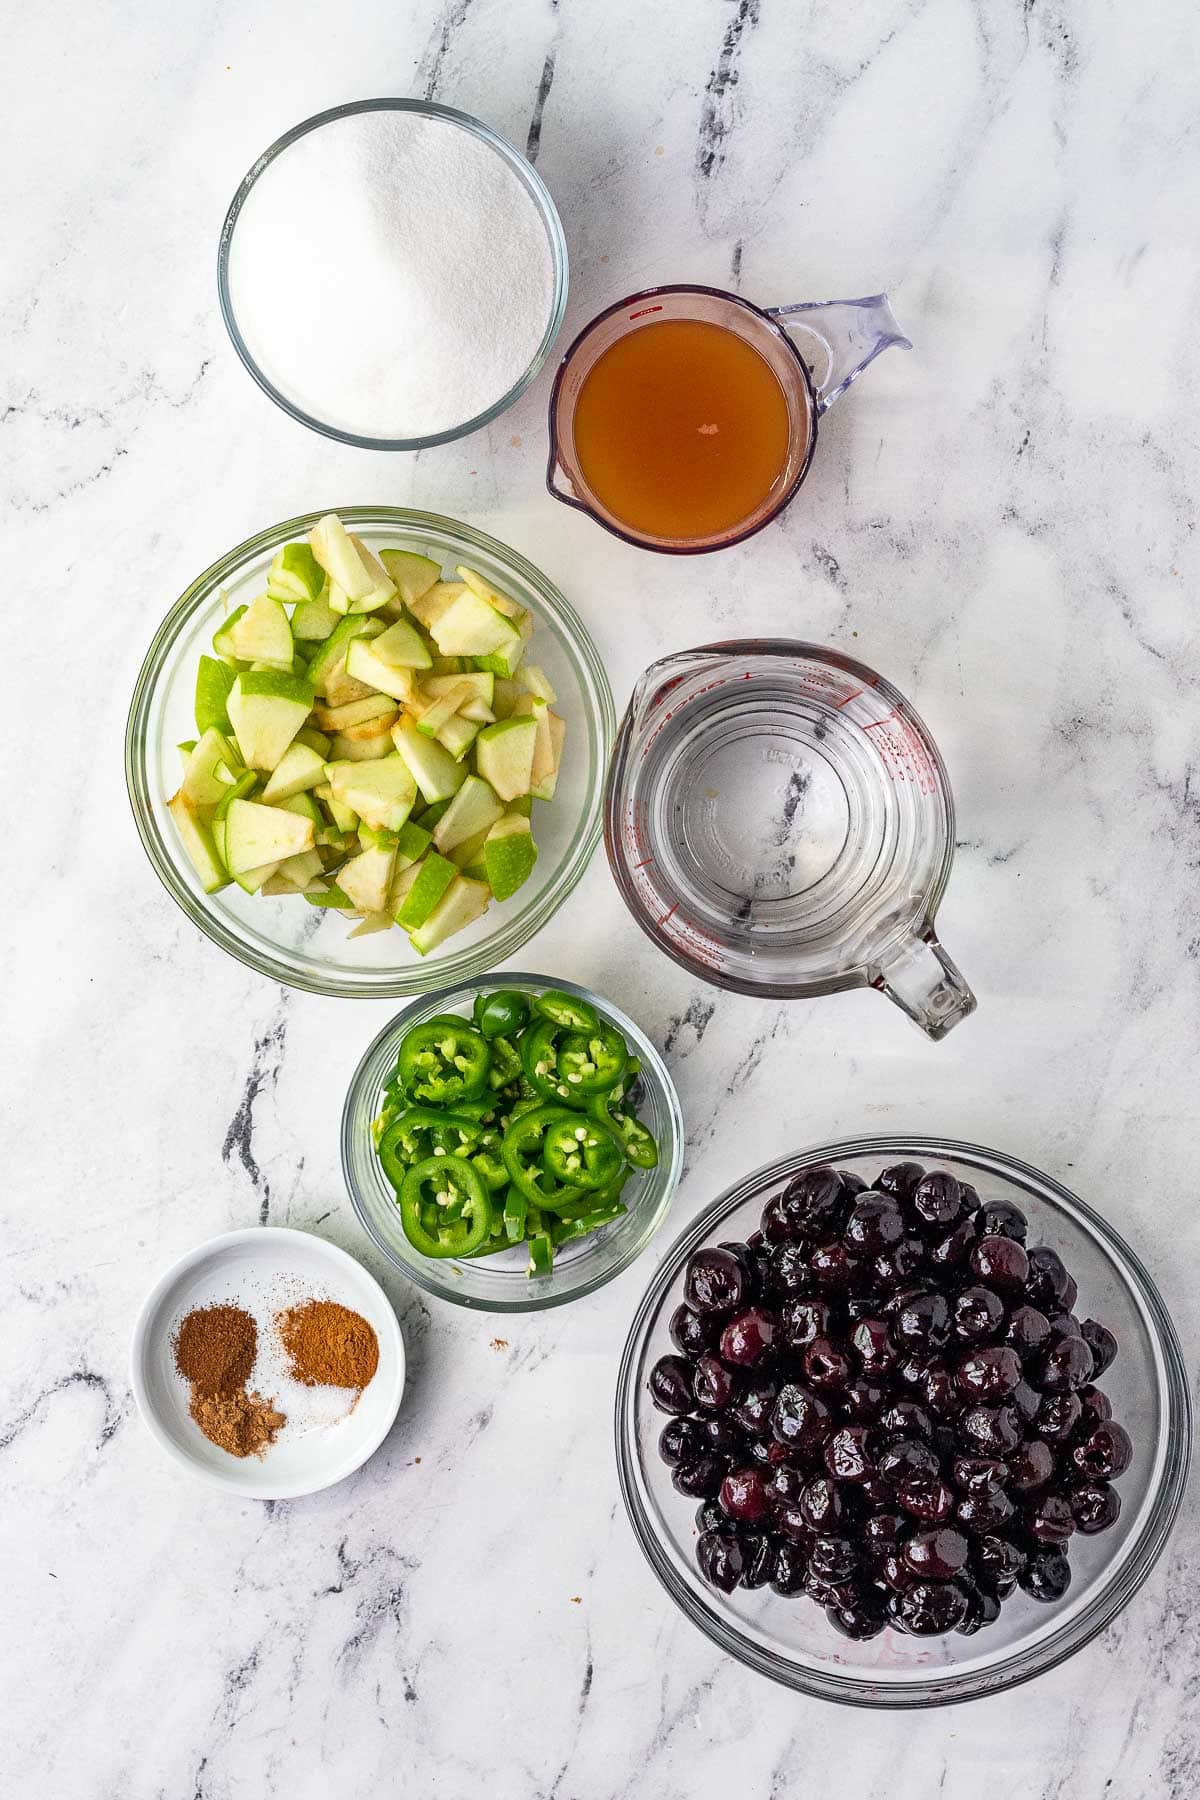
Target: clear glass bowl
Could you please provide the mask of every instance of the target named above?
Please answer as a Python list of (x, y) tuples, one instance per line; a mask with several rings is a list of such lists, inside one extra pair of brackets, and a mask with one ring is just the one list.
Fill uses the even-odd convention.
[[(528, 1312), (560, 1305), (594, 1292), (629, 1266), (658, 1231), (679, 1181), (683, 1153), (683, 1121), (675, 1088), (659, 1053), (639, 1027), (608, 998), (560, 978), (505, 970), (438, 990), (403, 1009), (373, 1041), (354, 1074), (345, 1103), (342, 1126), (342, 1167), (357, 1218), (380, 1251), (422, 1289), (458, 1304), (486, 1312)], [(616, 1025), (642, 1063), (643, 1096), (638, 1113), (657, 1139), (660, 1160), (653, 1170), (634, 1170), (622, 1196), (629, 1211), (587, 1238), (563, 1246), (547, 1276), (528, 1277), (526, 1248), (480, 1260), (429, 1259), (414, 1250), (404, 1233), (394, 1192), (378, 1163), (371, 1128), (382, 1106), (385, 1084), (394, 1072), (399, 1045), (408, 1031), (438, 1013), (453, 1010), (469, 1013), (477, 991), (503, 987), (538, 994), (551, 986), (587, 1000)]]
[[(642, 1549), (675, 1603), (723, 1650), (785, 1685), (822, 1698), (863, 1706), (909, 1709), (971, 1699), (1003, 1690), (1057, 1665), (1108, 1625), (1145, 1579), (1167, 1540), (1184, 1492), (1191, 1446), (1190, 1394), (1176, 1333), (1153, 1282), (1140, 1262), (1105, 1221), (1052, 1179), (998, 1152), (936, 1138), (870, 1137), (807, 1149), (759, 1170), (712, 1202), (672, 1247), (657, 1270), (634, 1318), (620, 1368), (616, 1405), (617, 1456), (623, 1497)], [(1102, 1534), (1070, 1540), (1072, 1585), (1060, 1603), (1046, 1606), (1018, 1592), (1004, 1605), (999, 1621), (971, 1637), (913, 1638), (886, 1631), (863, 1644), (837, 1634), (817, 1606), (803, 1596), (782, 1599), (768, 1589), (722, 1595), (703, 1581), (693, 1559), (695, 1505), (675, 1491), (656, 1447), (665, 1416), (653, 1407), (646, 1390), (647, 1372), (660, 1355), (672, 1350), (668, 1321), (682, 1294), (682, 1275), (689, 1255), (706, 1242), (743, 1239), (755, 1229), (764, 1200), (804, 1167), (827, 1161), (871, 1179), (888, 1162), (909, 1158), (973, 1182), (984, 1199), (1010, 1198), (1028, 1214), (1031, 1242), (1047, 1242), (1060, 1253), (1079, 1285), (1078, 1312), (1109, 1325), (1121, 1348), (1101, 1383), (1135, 1445), (1133, 1462), (1118, 1484), (1123, 1507), (1117, 1524)]]
[(553, 914), (578, 882), (600, 837), (602, 787), (616, 723), (611, 690), (593, 643), (574, 610), (547, 578), (517, 552), (464, 524), (436, 515), (384, 507), (341, 507), (332, 509), (375, 550), (389, 545), (428, 554), (449, 567), (464, 561), (533, 612), (536, 622), (530, 657), (546, 670), (568, 729), (555, 800), (537, 806), (534, 824), (540, 854), (530, 879), (510, 902), (494, 903), (483, 918), (426, 960), (418, 957), (398, 930), (351, 940), (344, 916), (310, 907), (301, 899), (249, 896), (234, 884), (212, 896), (204, 895), (164, 805), (179, 783), (178, 742), (195, 736), (193, 701), (197, 662), (227, 610), (259, 593), (277, 547), (306, 534), (321, 514), (309, 513), (272, 526), (231, 551), (199, 576), (175, 604), (156, 634), (135, 685), (126, 732), (126, 779), (139, 834), (161, 882), (194, 923), (225, 951), (274, 981), (325, 995), (378, 998), (406, 995), (477, 976), (517, 951)]
[[(485, 426), (511, 406), (528, 387), (543, 366), (560, 329), (566, 309), (569, 274), (567, 244), (553, 199), (531, 164), (514, 147), (478, 119), (455, 108), (428, 101), (405, 98), (378, 98), (340, 105), (298, 123), (262, 153), (240, 183), (222, 226), (218, 255), (218, 293), (223, 319), (238, 357), (260, 388), (287, 414), (305, 426), (339, 442), (363, 448), (392, 451), (414, 451), (459, 439)], [(413, 438), (385, 438), (354, 433), (309, 413), (270, 379), (249, 346), (239, 325), (230, 277), (230, 258), (237, 226), (250, 193), (263, 171), (298, 139), (353, 114), (377, 111), (409, 112), (449, 122), (473, 134), (500, 156), (531, 196), (545, 229), (554, 271), (554, 290), (544, 336), (528, 368), (512, 387), (486, 410), (441, 432)]]

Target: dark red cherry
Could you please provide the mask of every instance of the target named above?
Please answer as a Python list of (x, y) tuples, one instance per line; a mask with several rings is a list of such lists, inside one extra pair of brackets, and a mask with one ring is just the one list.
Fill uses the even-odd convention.
[(685, 1303), (681, 1303), (672, 1314), (669, 1326), (670, 1335), (677, 1348), (686, 1355), (699, 1356), (714, 1346), (715, 1336), (711, 1323), (695, 1312)]
[(1024, 1357), (1031, 1355), (1044, 1347), (1050, 1335), (1049, 1321), (1039, 1309), (1027, 1304), (1022, 1304), (1012, 1308), (1004, 1334), (1005, 1341)]
[(692, 1411), (692, 1367), (682, 1356), (668, 1354), (660, 1358), (652, 1368), (649, 1379), (649, 1388), (653, 1403), (659, 1410), (677, 1415), (684, 1415)]
[(1018, 1581), (1023, 1590), (1036, 1600), (1046, 1603), (1057, 1601), (1065, 1594), (1070, 1584), (1071, 1572), (1067, 1556), (1057, 1549), (1048, 1547), (1035, 1554), (1019, 1574)]
[(812, 1452), (822, 1444), (830, 1429), (829, 1409), (816, 1393), (798, 1383), (789, 1383), (780, 1388), (771, 1416), (771, 1429), (776, 1440), (802, 1453)]
[(1115, 1335), (1103, 1325), (1090, 1318), (1081, 1322), (1080, 1332), (1092, 1352), (1093, 1362), (1092, 1380), (1098, 1379), (1111, 1365), (1117, 1355), (1118, 1347)]
[(988, 1491), (964, 1494), (955, 1507), (955, 1521), (962, 1530), (974, 1536), (983, 1536), (1002, 1533), (1008, 1528), (1016, 1510), (1010, 1498), (1001, 1488)]
[(744, 1567), (743, 1551), (736, 1538), (717, 1531), (705, 1532), (697, 1541), (696, 1550), (697, 1562), (705, 1579), (720, 1591), (729, 1593), (737, 1586)]
[(1025, 1530), (1039, 1544), (1060, 1544), (1066, 1541), (1076, 1528), (1070, 1503), (1064, 1495), (1049, 1491), (1035, 1497), (1025, 1515)]
[(905, 1226), (899, 1207), (894, 1199), (883, 1194), (867, 1192), (855, 1201), (843, 1231), (844, 1242), (853, 1254), (871, 1256), (882, 1254), (900, 1242), (905, 1235)]
[(968, 1556), (968, 1541), (961, 1533), (953, 1529), (942, 1527), (914, 1533), (903, 1545), (901, 1554), (909, 1568), (919, 1577), (937, 1580), (949, 1580), (958, 1574), (966, 1564)]
[(751, 1380), (736, 1398), (730, 1410), (730, 1416), (742, 1430), (752, 1437), (763, 1437), (768, 1433), (778, 1390), (774, 1383), (761, 1380)]
[(1089, 1436), (1071, 1450), (1071, 1460), (1077, 1470), (1089, 1479), (1109, 1481), (1119, 1477), (1127, 1470), (1132, 1459), (1132, 1444), (1128, 1434), (1117, 1422), (1109, 1420), (1096, 1426)]
[(1023, 1494), (1031, 1493), (1043, 1487), (1051, 1480), (1056, 1468), (1055, 1458), (1048, 1444), (1040, 1438), (1031, 1438), (1024, 1441), (1008, 1458), (1008, 1484), (1017, 1492)]
[(826, 1469), (835, 1480), (843, 1483), (858, 1484), (866, 1480), (875, 1471), (868, 1447), (868, 1428), (862, 1424), (849, 1424), (836, 1430), (826, 1439), (823, 1452)]
[(1029, 1261), (1023, 1246), (1014, 1239), (1003, 1236), (979, 1237), (972, 1246), (968, 1256), (968, 1264), (983, 1285), (1008, 1293), (1019, 1291), (1025, 1283), (1029, 1270)]
[(822, 1337), (813, 1340), (804, 1351), (802, 1359), (803, 1372), (811, 1386), (823, 1392), (835, 1393), (845, 1388), (853, 1373), (853, 1366), (845, 1350), (833, 1339)]
[(753, 1524), (766, 1516), (770, 1505), (767, 1489), (761, 1472), (755, 1468), (741, 1468), (729, 1472), (722, 1480), (718, 1494), (718, 1501), (725, 1513), (732, 1519)]
[(678, 1464), (672, 1471), (672, 1483), (679, 1492), (692, 1499), (702, 1499), (715, 1496), (723, 1478), (726, 1466), (723, 1459), (707, 1453), (703, 1453)]
[(1009, 1346), (985, 1346), (968, 1351), (959, 1360), (956, 1373), (958, 1384), (968, 1396), (978, 1400), (997, 1401), (1013, 1391), (1022, 1380), (1022, 1364), (1017, 1352)]
[(706, 1354), (700, 1358), (695, 1365), (692, 1382), (694, 1403), (705, 1410), (718, 1411), (728, 1407), (734, 1398), (734, 1377), (718, 1358)]
[(753, 1306), (738, 1314), (726, 1324), (721, 1334), (720, 1353), (724, 1361), (745, 1367), (751, 1367), (769, 1355), (775, 1339), (776, 1323), (774, 1315), (761, 1306)]
[(740, 1260), (728, 1250), (714, 1247), (695, 1252), (689, 1261), (685, 1283), (685, 1298), (693, 1310), (703, 1315), (734, 1311), (745, 1302), (747, 1285), (746, 1273)]
[(913, 1211), (924, 1225), (945, 1229), (954, 1224), (962, 1212), (962, 1191), (958, 1180), (947, 1172), (935, 1170), (923, 1176), (912, 1190), (910, 1203)]
[(1113, 1525), (1120, 1515), (1121, 1503), (1117, 1490), (1105, 1482), (1089, 1482), (1076, 1487), (1070, 1494), (1071, 1509), (1077, 1528), (1087, 1536), (1103, 1531)]
[(961, 1290), (955, 1298), (953, 1308), (953, 1325), (956, 1336), (968, 1342), (983, 1342), (994, 1335), (1004, 1319), (1004, 1306), (999, 1296), (992, 1290), (979, 1285), (972, 1285)]
[(883, 1169), (876, 1182), (876, 1187), (881, 1191), (902, 1200), (907, 1199), (913, 1192), (926, 1173), (920, 1164), (913, 1162), (900, 1162)]
[(944, 1635), (960, 1626), (967, 1614), (968, 1598), (965, 1589), (953, 1582), (921, 1581), (899, 1598), (899, 1616), (905, 1630), (914, 1635), (923, 1636)]
[(1035, 1434), (1053, 1443), (1064, 1443), (1074, 1431), (1080, 1420), (1082, 1413), (1081, 1402), (1075, 1393), (1068, 1392), (1059, 1394), (1048, 1394), (1043, 1397), (1032, 1425)]
[(1044, 1391), (1059, 1393), (1078, 1388), (1090, 1380), (1093, 1370), (1093, 1353), (1082, 1337), (1064, 1336), (1053, 1342), (1044, 1355), (1039, 1380)]

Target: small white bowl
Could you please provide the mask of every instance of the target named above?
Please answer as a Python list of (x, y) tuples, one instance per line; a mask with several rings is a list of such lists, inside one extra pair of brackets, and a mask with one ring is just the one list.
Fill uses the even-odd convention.
[[(132, 1337), (131, 1374), (134, 1395), (146, 1426), (167, 1455), (206, 1482), (250, 1499), (288, 1499), (317, 1492), (351, 1475), (379, 1448), (397, 1416), (405, 1384), (405, 1351), (395, 1312), (378, 1282), (346, 1251), (305, 1231), (259, 1226), (223, 1234), (193, 1249), (164, 1273), (143, 1303)], [(262, 1384), (263, 1393), (294, 1419), (299, 1405), (311, 1411), (315, 1403), (332, 1421), (299, 1429), (286, 1425), (263, 1457), (235, 1458), (208, 1441), (188, 1414), (188, 1388), (175, 1367), (173, 1339), (182, 1318), (194, 1308), (216, 1303), (239, 1304), (254, 1314), (259, 1330), (259, 1364), (270, 1355), (270, 1317), (277, 1307), (300, 1303), (311, 1297), (333, 1299), (358, 1313), (372, 1325), (379, 1343), (379, 1368), (353, 1408), (336, 1418), (338, 1390), (305, 1388), (284, 1376)]]

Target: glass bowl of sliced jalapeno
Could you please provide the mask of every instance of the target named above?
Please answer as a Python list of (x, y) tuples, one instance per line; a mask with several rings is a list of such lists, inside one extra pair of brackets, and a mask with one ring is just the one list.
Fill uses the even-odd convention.
[(597, 1289), (634, 1261), (660, 1226), (679, 1178), (684, 1130), (677, 1095), (659, 1054), (635, 1023), (609, 1002), (572, 983), (502, 971), (487, 980), (443, 989), (407, 1006), (373, 1041), (354, 1076), (343, 1113), (342, 1163), (356, 1213), (376, 1245), (424, 1289), (464, 1305), (490, 1311), (526, 1311), (561, 1304)]

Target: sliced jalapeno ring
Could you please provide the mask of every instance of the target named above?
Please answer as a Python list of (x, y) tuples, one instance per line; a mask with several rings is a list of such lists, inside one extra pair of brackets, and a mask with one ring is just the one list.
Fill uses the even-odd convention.
[(549, 1123), (545, 1129), (542, 1156), (546, 1171), (560, 1183), (590, 1190), (602, 1189), (612, 1181), (625, 1158), (617, 1135), (589, 1118), (572, 1114), (565, 1118)]
[(609, 1104), (611, 1097), (601, 1096), (589, 1106), (589, 1116), (605, 1126), (615, 1134), (629, 1163), (639, 1169), (649, 1169), (658, 1165), (659, 1151), (656, 1139), (643, 1122), (621, 1107)]
[(585, 1105), (594, 1095), (610, 1093), (621, 1079), (629, 1059), (624, 1037), (603, 1020), (595, 1032), (569, 1032), (557, 1046), (556, 1065), (560, 1078), (573, 1096), (569, 1104)]
[(544, 1105), (531, 1109), (509, 1125), (501, 1142), (501, 1156), (512, 1183), (532, 1207), (555, 1209), (560, 1204), (572, 1204), (584, 1191), (573, 1183), (561, 1184), (549, 1173), (542, 1159), (545, 1133), (550, 1125), (563, 1121), (574, 1122), (579, 1118), (560, 1106)]
[(578, 997), (559, 990), (550, 989), (537, 996), (534, 1001), (534, 1010), (542, 1018), (556, 1025), (561, 1029), (571, 1031), (591, 1032), (598, 1029), (600, 1022), (598, 1014), (590, 1004)]
[(441, 1015), (411, 1029), (400, 1046), (397, 1069), (400, 1081), (410, 1099), (435, 1105), (475, 1100), (485, 1093), (492, 1058), (485, 1039), (469, 1022), (451, 1015)]
[(529, 998), (519, 990), (501, 990), (477, 994), (473, 1009), (474, 1022), (484, 1037), (490, 1041), (499, 1036), (514, 1037), (528, 1022), (530, 1014)]
[[(401, 1222), (411, 1245), (423, 1255), (433, 1258), (470, 1255), (488, 1239), (492, 1229), (493, 1213), (483, 1181), (474, 1168), (461, 1157), (429, 1157), (407, 1170), (400, 1193)], [(451, 1209), (459, 1215), (455, 1220), (448, 1216)], [(431, 1221), (430, 1207), (436, 1208)]]

